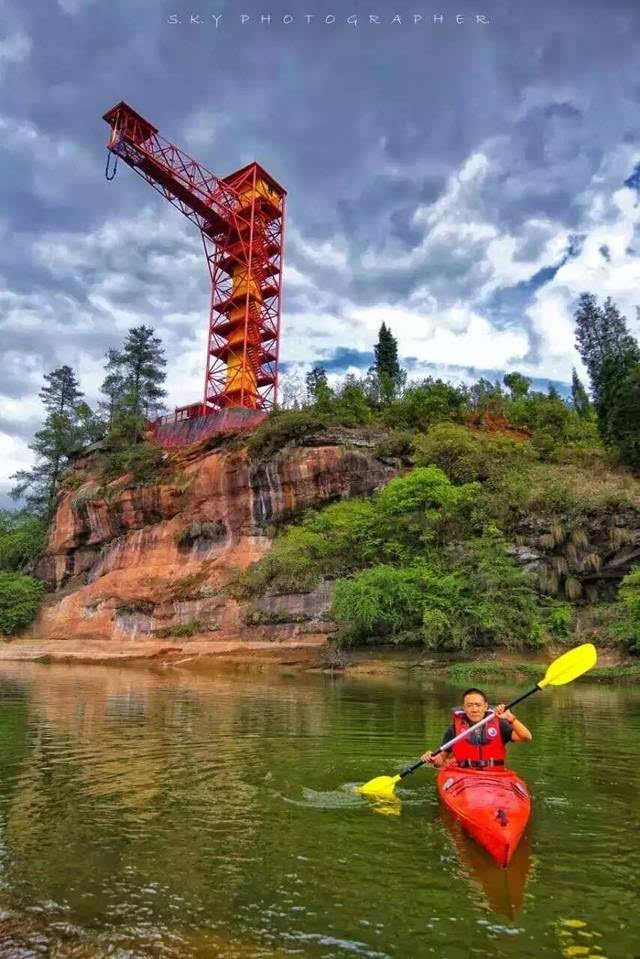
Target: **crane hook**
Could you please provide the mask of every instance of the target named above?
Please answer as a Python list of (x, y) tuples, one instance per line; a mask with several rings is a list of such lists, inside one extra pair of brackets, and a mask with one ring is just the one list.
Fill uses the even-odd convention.
[(112, 173), (110, 176), (109, 170), (111, 151), (107, 151), (107, 159), (105, 171), (105, 176), (108, 181), (113, 180), (116, 174), (117, 170), (118, 158), (118, 154), (115, 154), (115, 161)]

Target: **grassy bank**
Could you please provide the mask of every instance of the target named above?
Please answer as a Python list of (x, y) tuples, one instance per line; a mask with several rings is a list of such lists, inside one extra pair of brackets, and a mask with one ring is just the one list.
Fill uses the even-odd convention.
[[(481, 661), (454, 663), (443, 670), (451, 681), (460, 685), (469, 685), (506, 679), (510, 680), (535, 683), (543, 674), (540, 664), (523, 662), (513, 663), (501, 663)], [(640, 665), (632, 664), (630, 665), (604, 666), (595, 668), (576, 680), (580, 682), (615, 683), (640, 683)]]

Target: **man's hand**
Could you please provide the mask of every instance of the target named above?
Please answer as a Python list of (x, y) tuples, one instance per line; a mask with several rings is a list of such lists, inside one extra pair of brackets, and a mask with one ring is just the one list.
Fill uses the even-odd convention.
[(512, 712), (506, 708), (505, 704), (501, 704), (495, 707), (495, 713), (497, 717), (503, 718), (512, 724), (516, 718)]
[(421, 757), (421, 762), (428, 764), (435, 764), (435, 758), (433, 755), (433, 751), (426, 751)]

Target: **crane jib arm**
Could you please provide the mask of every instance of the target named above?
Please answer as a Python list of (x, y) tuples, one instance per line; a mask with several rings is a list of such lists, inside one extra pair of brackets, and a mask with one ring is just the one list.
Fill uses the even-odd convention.
[(107, 148), (135, 170), (169, 199), (177, 201), (183, 214), (195, 214), (197, 225), (212, 236), (234, 225), (241, 198), (230, 186), (174, 145), (160, 137), (156, 128), (124, 102), (120, 102), (102, 117), (111, 127), (111, 133)]
[(258, 412), (272, 409), (277, 401), (285, 204), (286, 190), (255, 161), (224, 177), (218, 177), (159, 134), (157, 128), (122, 101), (103, 115), (111, 129), (107, 150), (119, 157), (200, 229), (211, 282), (211, 292), (203, 402), (176, 410), (176, 419), (224, 411), (240, 407)]

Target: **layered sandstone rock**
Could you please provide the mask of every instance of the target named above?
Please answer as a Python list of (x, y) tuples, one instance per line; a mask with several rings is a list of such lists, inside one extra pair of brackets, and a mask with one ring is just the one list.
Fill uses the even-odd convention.
[[(230, 598), (224, 588), (232, 574), (261, 558), (270, 547), (275, 524), (303, 510), (338, 499), (370, 494), (389, 480), (395, 471), (372, 456), (378, 436), (372, 432), (339, 430), (314, 439), (312, 446), (288, 447), (264, 461), (251, 460), (245, 447), (187, 453), (179, 484), (115, 487), (108, 501), (97, 497), (97, 484), (91, 482), (61, 497), (46, 552), (37, 571), (51, 587), (39, 616), (26, 639), (130, 642), (166, 637), (177, 643), (203, 639), (261, 641), (299, 635), (308, 642), (334, 628), (325, 618), (332, 597), (329, 583), (309, 594), (264, 598), (256, 604), (240, 603)], [(181, 623), (187, 635), (178, 639)]]

